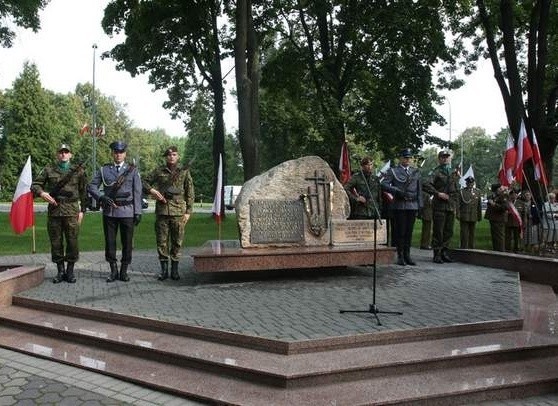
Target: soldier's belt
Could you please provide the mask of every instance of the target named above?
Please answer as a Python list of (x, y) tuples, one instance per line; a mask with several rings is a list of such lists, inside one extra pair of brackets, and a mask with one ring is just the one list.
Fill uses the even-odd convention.
[(127, 206), (133, 204), (133, 200), (121, 201), (117, 201), (119, 200), (115, 201), (116, 206)]
[(70, 203), (77, 202), (80, 200), (77, 198), (70, 198), (62, 196), (58, 196), (60, 197), (55, 197), (55, 201), (62, 203)]

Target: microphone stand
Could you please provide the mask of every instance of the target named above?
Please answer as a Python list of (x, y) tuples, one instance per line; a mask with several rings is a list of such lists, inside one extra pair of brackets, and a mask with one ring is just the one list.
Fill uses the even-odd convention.
[(377, 225), (378, 219), (381, 226), (382, 224), (378, 207), (372, 195), (368, 182), (361, 169), (360, 173), (363, 177), (369, 193), (375, 214), (374, 219), (374, 228), (373, 235), (374, 239), (373, 246), (374, 251), (373, 256), (373, 291), (372, 302), (367, 310), (339, 310), (340, 313), (369, 313), (374, 315), (378, 325), (382, 325), (380, 320), (378, 314), (385, 314), (402, 315), (402, 312), (394, 311), (381, 311), (376, 304), (376, 292), (377, 270)]

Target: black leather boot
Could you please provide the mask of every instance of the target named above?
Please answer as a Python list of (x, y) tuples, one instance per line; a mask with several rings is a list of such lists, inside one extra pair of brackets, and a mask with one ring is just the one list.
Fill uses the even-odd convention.
[(452, 258), (449, 255), (447, 248), (443, 248), (441, 252), (441, 257), (444, 263), (445, 262), (449, 263), (453, 262)]
[(118, 279), (118, 272), (117, 263), (115, 262), (111, 262), (109, 263), (110, 269), (110, 274), (106, 281), (108, 283), (112, 282)]
[(179, 262), (177, 261), (171, 261), (171, 279), (174, 280), (179, 280), (180, 278), (178, 271), (178, 266)]
[(57, 277), (56, 275), (53, 279), (53, 283), (57, 284), (65, 280), (66, 280), (66, 275), (64, 267), (64, 262), (58, 262), (60, 263), (56, 263), (57, 267)]
[(405, 264), (404, 258), (403, 255), (403, 251), (399, 248), (397, 248), (397, 259), (396, 264), (404, 266)]
[(126, 282), (130, 280), (130, 279), (127, 273), (128, 264), (121, 264), (120, 273), (120, 280)]
[(434, 263), (438, 263), (440, 264), (444, 262), (441, 256), (441, 250), (437, 249), (435, 249), (434, 252), (434, 256), (433, 261)]
[(69, 283), (74, 283), (76, 282), (76, 278), (74, 274), (74, 262), (69, 262), (67, 263), (66, 274), (66, 281)]
[(167, 279), (169, 275), (168, 274), (168, 261), (160, 261), (161, 268), (161, 272), (159, 276), (158, 275), (158, 280), (162, 281)]
[(417, 264), (411, 259), (410, 254), (410, 247), (405, 247), (403, 253), (404, 260), (407, 265), (414, 266)]

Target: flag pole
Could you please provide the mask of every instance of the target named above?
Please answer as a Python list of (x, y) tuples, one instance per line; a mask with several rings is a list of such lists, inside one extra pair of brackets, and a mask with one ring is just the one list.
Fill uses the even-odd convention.
[(35, 229), (35, 225), (33, 225), (32, 228), (32, 253), (35, 254), (36, 252), (36, 238)]

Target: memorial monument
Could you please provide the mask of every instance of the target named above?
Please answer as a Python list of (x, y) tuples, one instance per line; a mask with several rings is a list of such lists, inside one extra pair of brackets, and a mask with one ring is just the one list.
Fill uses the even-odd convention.
[[(332, 170), (324, 160), (316, 156), (308, 156), (284, 162), (251, 179), (244, 184), (235, 204), (239, 233), (239, 243), (237, 247), (214, 241), (205, 248), (192, 253), (195, 270), (205, 272), (239, 270), (255, 270), (297, 268), (313, 268), (370, 264), (375, 234), (379, 244), (385, 242), (385, 225), (376, 224), (376, 234), (373, 220), (348, 220), (350, 209), (348, 196)], [(392, 249), (385, 247), (381, 262), (391, 262)]]

